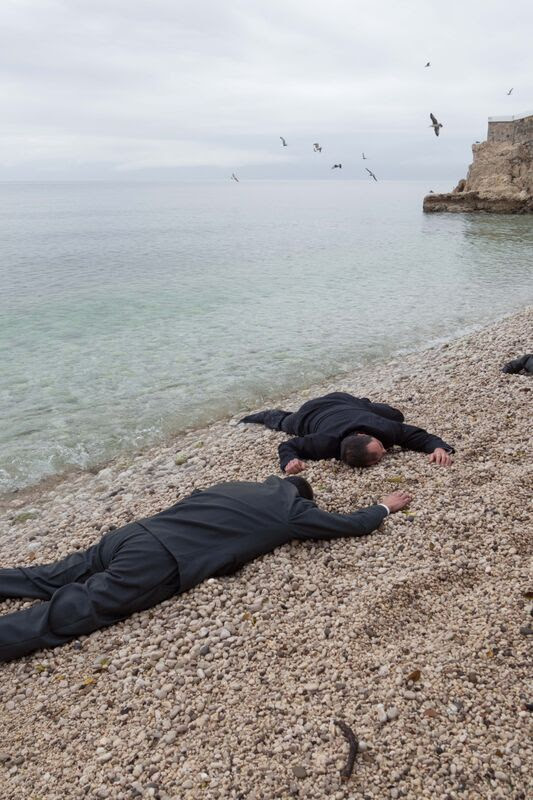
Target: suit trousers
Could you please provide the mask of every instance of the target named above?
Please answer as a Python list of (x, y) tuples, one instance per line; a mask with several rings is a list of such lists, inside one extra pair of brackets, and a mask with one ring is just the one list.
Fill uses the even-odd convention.
[(55, 563), (14, 569), (0, 569), (0, 597), (35, 598), (43, 601), (23, 610), (0, 616), (0, 662), (16, 658), (38, 649), (59, 646), (71, 640), (122, 620), (135, 612), (150, 608), (179, 592), (179, 570), (177, 562), (156, 538), (139, 524), (131, 523), (106, 535), (95, 545), (84, 551), (76, 552)]

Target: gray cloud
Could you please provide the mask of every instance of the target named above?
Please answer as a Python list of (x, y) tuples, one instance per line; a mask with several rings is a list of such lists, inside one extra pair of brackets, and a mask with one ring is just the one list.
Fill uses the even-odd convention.
[[(322, 177), (327, 162), (342, 160), (346, 167), (343, 177), (361, 177), (360, 150), (365, 149), (382, 178), (404, 177), (453, 180), (464, 174), (473, 140), (485, 137), (487, 115), (520, 112), (532, 107), (533, 49), (530, 45), (533, 9), (529, 2), (407, 0), (402, 5), (378, 0), (372, 4), (335, 0), (325, 3), (296, 0), (196, 0), (129, 0), (4, 0), (0, 8), (0, 94), (3, 110), (0, 137), (0, 179), (103, 178), (137, 179), (186, 176), (219, 177), (236, 168), (249, 177)], [(445, 125), (438, 141), (428, 126), (432, 110)], [(325, 146), (321, 157), (311, 153), (311, 142), (318, 140)], [(279, 134), (288, 138), (289, 148), (280, 148)]]

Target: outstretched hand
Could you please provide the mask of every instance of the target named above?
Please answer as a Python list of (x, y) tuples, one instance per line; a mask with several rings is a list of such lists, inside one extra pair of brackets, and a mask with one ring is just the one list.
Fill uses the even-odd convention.
[(412, 499), (412, 496), (408, 493), (402, 490), (398, 490), (382, 498), (381, 502), (387, 506), (392, 514), (408, 506)]
[(298, 473), (306, 469), (306, 464), (304, 461), (297, 459), (293, 459), (289, 461), (284, 470), (286, 474), (293, 475)]
[(436, 448), (430, 456), (429, 459), (430, 463), (435, 463), (439, 465), (446, 466), (452, 466), (453, 460), (448, 452), (442, 448)]

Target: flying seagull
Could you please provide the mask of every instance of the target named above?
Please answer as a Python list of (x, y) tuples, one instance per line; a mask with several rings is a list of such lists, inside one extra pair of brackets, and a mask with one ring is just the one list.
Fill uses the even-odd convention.
[(342, 169), (342, 164), (338, 163), (340, 164), (335, 164), (330, 168), (333, 169), (337, 168)]
[(364, 160), (367, 160), (365, 155), (363, 151), (362, 155), (362, 159)]
[(280, 136), (279, 138), (281, 139), (282, 143), (283, 146), (286, 147), (288, 146), (284, 137)]
[(431, 66), (430, 62), (428, 61), (425, 65), (426, 68)]
[(435, 116), (431, 113), (430, 112), (430, 117), (433, 123), (429, 126), (433, 128), (436, 136), (438, 137), (439, 135), (439, 129), (443, 127), (444, 126), (440, 123), (439, 123)]
[(237, 182), (239, 182), (239, 180), (235, 174), (236, 173), (232, 173), (231, 179)]
[(315, 142), (314, 144), (313, 142), (313, 148), (315, 152), (321, 152), (322, 150), (322, 148), (320, 144)]
[(367, 168), (365, 168), (365, 169), (373, 179), (377, 182), (377, 180), (378, 180), (373, 172)]
[(511, 95), (512, 92), (514, 87), (512, 87), (507, 93), (507, 95)]

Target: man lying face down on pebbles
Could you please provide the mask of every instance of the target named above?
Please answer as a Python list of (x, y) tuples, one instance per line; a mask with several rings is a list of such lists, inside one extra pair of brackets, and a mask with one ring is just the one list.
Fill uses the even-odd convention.
[(444, 466), (452, 465), (451, 453), (455, 452), (453, 448), (437, 436), (430, 434), (421, 428), (405, 424), (402, 412), (384, 403), (375, 403), (366, 398), (359, 398), (343, 392), (335, 392), (306, 402), (294, 413), (277, 409), (268, 410), (245, 416), (240, 422), (262, 424), (271, 429), (293, 434), (297, 437), (281, 444), (278, 449), (281, 469), (288, 474), (297, 474), (306, 468), (305, 460), (338, 459), (353, 467), (371, 466), (378, 463), (392, 446), (398, 445), (404, 448), (430, 454), (429, 461)]
[(77, 552), (53, 564), (0, 570), (0, 597), (37, 598), (45, 602), (0, 617), (0, 662), (16, 658), (38, 649), (58, 646), (124, 619), (132, 613), (150, 608), (178, 593), (185, 592), (209, 577), (229, 575), (245, 564), (294, 539), (329, 539), (369, 534), (379, 526), (385, 517), (407, 506), (411, 498), (406, 492), (397, 491), (384, 497), (383, 502), (349, 514), (328, 513), (314, 504), (312, 487), (301, 477), (280, 478), (273, 475), (263, 482), (227, 482), (199, 491), (155, 515), (127, 525), (103, 536), (99, 542), (84, 552)]

